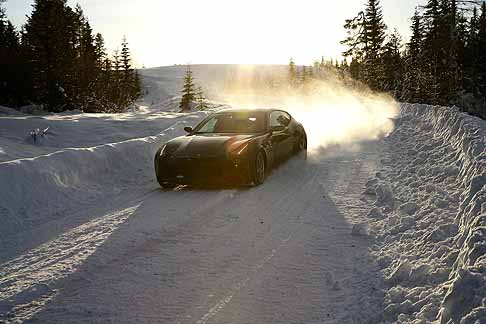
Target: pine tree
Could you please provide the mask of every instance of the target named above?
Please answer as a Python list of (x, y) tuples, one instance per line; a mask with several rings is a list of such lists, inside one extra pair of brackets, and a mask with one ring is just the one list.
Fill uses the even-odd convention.
[[(366, 82), (372, 89), (379, 89), (382, 83), (383, 67), (381, 63), (381, 57), (384, 39), (385, 41), (386, 26), (384, 22), (381, 6), (379, 0), (368, 0), (365, 12), (360, 12), (355, 18), (346, 20), (344, 28), (348, 31), (348, 37), (341, 42), (349, 48), (342, 55), (346, 57), (351, 56), (354, 64), (352, 73), (357, 73), (355, 77)], [(361, 66), (358, 73), (357, 64), (359, 62)]]
[(361, 78), (362, 72), (361, 74), (362, 65), (360, 61), (356, 57), (352, 57), (349, 68), (349, 72), (352, 78), (356, 80), (361, 80)]
[[(0, 0), (0, 103), (13, 106), (29, 103), (43, 104), (48, 110), (56, 112), (73, 108), (79, 108), (89, 112), (109, 111), (114, 112), (123, 110), (141, 94), (141, 84), (139, 76), (130, 65), (130, 55), (125, 41), (120, 62), (119, 54), (115, 53), (114, 64), (107, 57), (103, 38), (100, 33), (95, 36), (88, 20), (84, 15), (82, 8), (78, 5), (74, 10), (67, 5), (65, 0), (34, 0), (33, 11), (19, 34), (7, 19), (2, 5), (6, 0)], [(122, 81), (125, 81), (126, 89), (121, 92)]]
[(320, 75), (321, 70), (319, 61), (317, 60), (315, 60), (313, 64), (313, 74), (317, 77), (321, 76)]
[(5, 1), (0, 1), (0, 87), (0, 105), (15, 106), (22, 103), (28, 91), (27, 85), (29, 84), (28, 79), (29, 73), (22, 73), (25, 68), (24, 58), (21, 51), (21, 46), (18, 34), (13, 25), (6, 17), (5, 11), (1, 4)]
[[(477, 79), (478, 85), (483, 96), (486, 97), (486, 2), (483, 2), (481, 9), (481, 14), (478, 21), (478, 32), (477, 37), (478, 47), (477, 68)], [(486, 111), (483, 111), (483, 118), (486, 118)]]
[(5, 8), (3, 7), (3, 3), (7, 2), (5, 1), (7, 0), (0, 0), (0, 32), (4, 30), (3, 29), (5, 23), (4, 19), (5, 21), (6, 16), (5, 12)]
[(380, 85), (382, 82), (383, 67), (381, 63), (381, 52), (385, 38), (386, 26), (383, 20), (383, 15), (379, 0), (368, 0), (368, 4), (365, 12), (364, 33), (365, 42), (367, 45), (364, 58), (365, 70), (364, 80), (373, 89), (380, 89)]
[(388, 40), (383, 48), (382, 60), (384, 76), (383, 84), (379, 87), (383, 89), (383, 90), (391, 92), (396, 96), (394, 97), (399, 97), (401, 93), (402, 80), (403, 72), (401, 52), (401, 44), (402, 40), (400, 35), (396, 29), (393, 34), (390, 35)]
[(290, 85), (290, 86), (294, 86), (297, 84), (298, 76), (297, 69), (294, 61), (293, 58), (290, 58), (290, 60), (288, 70), (288, 81)]
[(307, 83), (308, 79), (308, 74), (306, 66), (304, 66), (306, 65), (302, 66), (302, 70), (300, 79), (300, 83), (303, 85), (305, 85)]
[(408, 50), (408, 54), (412, 61), (418, 63), (420, 59), (424, 38), (424, 33), (422, 23), (422, 19), (417, 9), (416, 9), (412, 18), (412, 34), (409, 43), (407, 44)]
[(349, 66), (346, 58), (345, 58), (341, 61), (341, 65), (340, 68), (343, 73), (348, 73), (349, 71)]
[(134, 101), (141, 96), (142, 92), (142, 83), (139, 74), (137, 70), (135, 70), (132, 84), (132, 95), (133, 101)]
[(81, 7), (78, 5), (75, 11), (77, 18), (78, 25), (77, 28), (77, 77), (75, 81), (76, 85), (76, 106), (80, 109), (86, 112), (94, 112), (98, 111), (96, 93), (96, 82), (99, 73), (98, 66), (98, 59), (96, 53), (95, 41), (92, 29), (87, 18), (85, 17)]
[[(340, 42), (342, 44), (348, 47), (348, 48), (343, 54), (344, 57), (350, 57), (356, 60), (360, 60), (364, 55), (368, 48), (367, 40), (365, 36), (365, 14), (361, 10), (357, 16), (351, 19), (346, 19), (344, 26), (347, 32), (347, 38)], [(321, 64), (325, 65), (324, 58), (321, 62)]]
[(124, 37), (122, 42), (121, 59), (122, 68), (124, 72), (124, 75), (125, 79), (129, 79), (132, 70), (131, 63), (131, 57), (130, 52), (126, 38)]
[(196, 93), (195, 100), (197, 104), (197, 109), (200, 110), (205, 110), (209, 108), (209, 106), (206, 98), (202, 89), (203, 88), (199, 86)]
[(132, 103), (137, 98), (136, 81), (134, 72), (131, 65), (131, 56), (127, 41), (124, 36), (121, 46), (122, 46), (121, 53), (121, 67), (123, 75), (121, 79), (121, 83), (120, 86), (123, 100), (122, 105), (128, 105)]
[(55, 112), (64, 110), (70, 107), (72, 97), (75, 91), (73, 84), (75, 80), (75, 63), (76, 52), (73, 45), (76, 44), (75, 35), (76, 16), (72, 9), (66, 5), (66, 0), (52, 0), (48, 1), (34, 0), (33, 11), (26, 24), (24, 38), (28, 46), (28, 57), (33, 69), (33, 76), (35, 87), (35, 101), (46, 104), (48, 109)]
[(430, 99), (431, 95), (429, 91), (432, 80), (429, 66), (427, 62), (428, 58), (423, 55), (425, 38), (425, 32), (424, 19), (419, 13), (418, 9), (416, 9), (412, 21), (411, 29), (412, 33), (409, 43), (407, 45), (407, 51), (404, 57), (404, 70), (400, 98), (403, 100), (410, 102), (426, 102)]
[(95, 47), (94, 51), (96, 60), (97, 66), (100, 70), (103, 68), (103, 65), (107, 56), (106, 51), (104, 38), (103, 38), (102, 34), (98, 33), (97, 33), (95, 37)]
[(439, 96), (435, 88), (438, 88), (439, 62), (441, 60), (440, 27), (442, 18), (440, 14), (438, 0), (428, 0), (428, 2), (424, 8), (425, 10), (424, 15), (426, 30), (423, 51), (423, 56), (426, 60), (423, 67), (432, 77), (432, 82), (429, 86), (431, 90), (429, 99), (432, 103), (436, 103)]
[(119, 51), (117, 48), (113, 53), (112, 59), (113, 65), (113, 69), (118, 72), (121, 71), (121, 64), (120, 60)]
[(112, 104), (111, 110), (118, 111), (120, 110), (123, 103), (121, 99), (121, 95), (122, 87), (121, 88), (122, 81), (121, 74), (122, 74), (120, 58), (119, 51), (117, 48), (113, 53), (110, 62), (110, 92), (109, 99)]
[(116, 105), (112, 99), (113, 89), (115, 85), (114, 74), (112, 66), (112, 62), (109, 57), (106, 57), (104, 61), (99, 83), (97, 88), (99, 92), (98, 97), (97, 95), (100, 105), (100, 111), (107, 112), (111, 112), (115, 111), (114, 106)]
[(470, 79), (471, 83), (474, 83), (477, 78), (477, 70), (476, 72), (478, 56), (479, 52), (478, 43), (479, 25), (479, 20), (477, 7), (474, 7), (472, 15), (469, 21), (469, 28), (467, 32), (466, 39), (465, 51), (464, 56), (464, 66), (466, 77)]
[(191, 109), (192, 104), (194, 101), (196, 97), (195, 87), (194, 80), (190, 66), (188, 65), (184, 79), (184, 83), (183, 87), (182, 96), (179, 106), (179, 107), (182, 111), (190, 111)]
[(385, 39), (386, 28), (387, 28), (383, 20), (383, 16), (381, 6), (379, 0), (368, 0), (368, 4), (365, 13), (365, 17), (364, 24), (365, 30), (364, 37), (367, 44), (367, 48), (366, 55), (368, 59), (375, 59), (379, 57), (382, 46)]

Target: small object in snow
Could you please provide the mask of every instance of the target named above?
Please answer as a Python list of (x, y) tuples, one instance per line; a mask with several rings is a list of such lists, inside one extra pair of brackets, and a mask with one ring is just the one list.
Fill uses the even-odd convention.
[(48, 126), (47, 128), (40, 130), (42, 129), (37, 128), (30, 131), (29, 134), (32, 138), (35, 144), (37, 141), (37, 139), (39, 135), (43, 137), (48, 132), (49, 128)]
[(334, 279), (333, 273), (329, 271), (328, 270), (325, 274), (325, 281), (327, 285), (331, 287), (332, 290), (340, 290), (341, 288), (339, 281)]
[(388, 184), (382, 183), (377, 186), (375, 190), (376, 194), (376, 204), (380, 206), (386, 206), (392, 208), (394, 205), (394, 196), (393, 192), (391, 188)]
[(366, 188), (364, 192), (365, 195), (375, 195), (376, 193), (375, 191), (379, 181), (375, 178), (371, 178), (366, 182), (365, 187)]
[(399, 263), (389, 277), (385, 278), (385, 280), (388, 284), (393, 285), (403, 282), (409, 279), (412, 269), (412, 265), (406, 260)]
[(368, 214), (368, 218), (379, 219), (383, 219), (384, 217), (384, 216), (380, 208), (374, 207), (376, 208), (371, 209)]
[(413, 202), (408, 202), (401, 205), (400, 204), (399, 210), (403, 213), (408, 215), (412, 215), (416, 213), (416, 212), (419, 208), (418, 204)]
[(38, 128), (31, 130), (29, 134), (30, 134), (30, 135), (33, 139), (34, 143), (36, 143), (38, 134), (39, 134), (40, 130), (41, 129)]
[(368, 235), (368, 229), (367, 224), (363, 223), (359, 224), (354, 224), (351, 231), (351, 235), (360, 236), (364, 236)]

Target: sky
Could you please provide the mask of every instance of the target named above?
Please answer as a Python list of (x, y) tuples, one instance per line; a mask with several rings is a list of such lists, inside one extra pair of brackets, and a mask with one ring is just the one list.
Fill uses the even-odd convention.
[[(77, 2), (81, 5), (95, 32), (103, 33), (109, 52), (117, 48), (125, 35), (133, 54), (135, 64), (140, 67), (151, 67), (178, 64), (287, 64), (291, 56), (299, 64), (309, 64), (323, 56), (327, 58), (339, 58), (344, 48), (339, 43), (346, 35), (343, 25), (345, 19), (354, 17), (359, 11), (364, 9), (366, 0), (185, 0), (68, 0), (68, 4), (74, 7)], [(395, 27), (406, 41), (410, 34), (410, 19), (416, 6), (424, 2), (419, 0), (381, 0), (385, 21), (391, 33)], [(33, 0), (7, 0), (6, 7), (8, 18), (18, 27), (25, 23), (27, 15), (31, 13)]]

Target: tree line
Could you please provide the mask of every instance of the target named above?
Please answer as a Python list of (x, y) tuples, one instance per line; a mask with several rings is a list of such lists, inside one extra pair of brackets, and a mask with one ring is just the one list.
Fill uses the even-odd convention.
[(382, 9), (379, 0), (368, 0), (365, 9), (353, 18), (346, 20), (344, 27), (348, 30), (348, 37), (341, 42), (348, 47), (343, 55), (351, 60), (349, 66), (343, 67), (352, 77), (365, 83), (373, 90), (390, 92), (398, 99), (402, 101), (446, 105), (455, 104), (465, 111), (486, 119), (486, 2), (471, 0), (428, 0), (425, 5), (417, 8), (411, 20), (411, 37), (408, 43), (403, 46), (401, 37), (397, 31), (389, 32), (383, 18)]
[(85, 112), (122, 112), (138, 98), (141, 92), (141, 83), (137, 72), (132, 65), (130, 52), (127, 41), (123, 39), (120, 51), (116, 50), (110, 58), (107, 53), (103, 37), (100, 33), (94, 34), (88, 19), (79, 4), (73, 9), (67, 5), (66, 0), (34, 0), (33, 11), (19, 32), (7, 18), (3, 4), (7, 0), (0, 0), (0, 105), (15, 107), (31, 104), (42, 105), (47, 111), (58, 112), (74, 109), (79, 109)]

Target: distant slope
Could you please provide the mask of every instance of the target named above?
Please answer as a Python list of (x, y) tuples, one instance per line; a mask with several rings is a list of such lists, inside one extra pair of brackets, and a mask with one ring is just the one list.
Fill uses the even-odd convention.
[[(202, 87), (205, 92), (212, 96), (217, 96), (225, 81), (243, 77), (262, 77), (266, 75), (277, 74), (282, 74), (286, 72), (287, 66), (283, 65), (251, 65), (225, 64), (217, 65), (214, 64), (210, 65), (189, 65), (192, 71), (197, 85)], [(182, 88), (183, 80), (187, 67), (186, 65), (177, 65), (175, 66), (170, 66), (144, 69), (140, 69), (139, 72), (142, 77), (144, 87), (147, 91), (144, 97), (145, 104), (156, 104), (167, 100), (175, 96), (179, 96)]]

